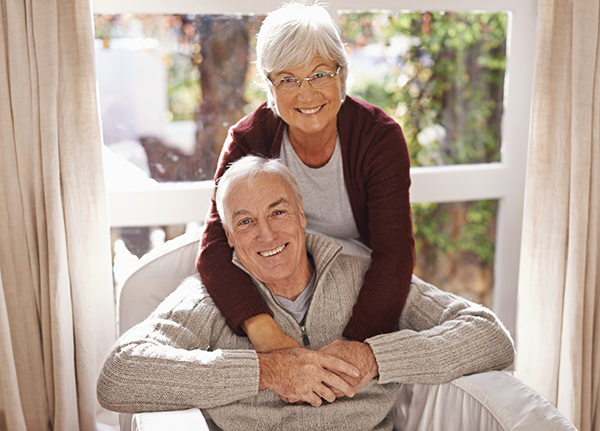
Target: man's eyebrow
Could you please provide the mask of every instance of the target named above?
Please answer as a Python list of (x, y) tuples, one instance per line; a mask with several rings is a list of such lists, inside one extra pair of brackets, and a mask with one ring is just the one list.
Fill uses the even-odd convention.
[[(289, 200), (284, 197), (280, 198), (268, 205), (268, 209), (271, 209), (280, 205), (281, 204), (286, 203), (284, 204), (289, 204)], [(244, 216), (250, 214), (249, 210), (241, 209), (243, 210), (239, 210), (232, 213), (231, 218), (234, 219), (235, 217)]]
[(238, 216), (246, 215), (250, 213), (246, 210), (237, 210), (239, 211), (235, 211), (231, 216), (232, 219)]
[(271, 209), (283, 203), (289, 203), (288, 199), (287, 199), (283, 197), (275, 201), (268, 206), (269, 209)]

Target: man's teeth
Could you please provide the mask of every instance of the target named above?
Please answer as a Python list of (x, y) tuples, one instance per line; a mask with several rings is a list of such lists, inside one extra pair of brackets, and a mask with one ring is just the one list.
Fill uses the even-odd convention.
[(259, 252), (259, 254), (265, 257), (268, 257), (276, 254), (280, 252), (285, 248), (285, 244), (271, 251)]
[(300, 112), (304, 114), (311, 114), (315, 113), (321, 109), (320, 105), (319, 107), (318, 107), (311, 109), (303, 109), (299, 108)]

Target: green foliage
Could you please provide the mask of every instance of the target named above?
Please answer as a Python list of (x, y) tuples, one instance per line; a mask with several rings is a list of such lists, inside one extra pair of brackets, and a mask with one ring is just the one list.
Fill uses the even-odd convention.
[(200, 83), (200, 73), (188, 56), (177, 53), (170, 53), (167, 57), (167, 89), (169, 110), (172, 116), (171, 121), (193, 121), (195, 113), (202, 100), (202, 93)]
[(461, 252), (470, 252), (477, 256), (481, 265), (493, 265), (495, 253), (495, 220), (499, 201), (493, 200), (482, 200), (482, 201), (462, 203), (425, 203), (412, 205), (416, 249), (417, 253), (427, 246), (433, 247), (436, 251), (438, 259), (442, 259), (447, 256)]
[[(382, 108), (402, 126), (407, 142), (413, 166), (495, 162), (500, 160), (503, 93), (506, 62), (506, 40), (508, 17), (507, 13), (464, 13), (442, 12), (409, 13), (389, 12), (385, 13), (352, 13), (341, 16), (343, 35), (351, 51), (369, 44), (376, 44), (388, 48), (399, 41), (408, 46), (392, 63), (383, 76), (371, 74), (359, 77), (349, 93)], [(413, 205), (414, 226), (417, 251), (424, 247), (435, 248), (439, 257), (462, 251), (474, 252), (482, 264), (492, 265), (494, 260), (495, 221), (497, 209), (497, 200), (452, 204), (427, 204)]]
[[(405, 13), (380, 13), (350, 14), (342, 16), (343, 34), (350, 47), (359, 47), (366, 44), (377, 44), (389, 47), (394, 39), (403, 39), (409, 46), (384, 77), (360, 76), (358, 84), (351, 89), (351, 93), (381, 107), (401, 124), (407, 139), (413, 166), (491, 162), (500, 161), (501, 125), (506, 54), (506, 36), (508, 17), (506, 13), (455, 13), (449, 12)], [(420, 133), (435, 125), (445, 133), (428, 139)]]

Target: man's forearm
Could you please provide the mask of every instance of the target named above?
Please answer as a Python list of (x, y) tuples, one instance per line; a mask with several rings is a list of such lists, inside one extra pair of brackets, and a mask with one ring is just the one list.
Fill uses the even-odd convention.
[(510, 335), (495, 314), (484, 307), (440, 290), (418, 279), (413, 282), (400, 322), (400, 331), (388, 334), (383, 334), (366, 340), (373, 350), (379, 367), (380, 383), (394, 382), (435, 384), (444, 383), (466, 374), (502, 369), (510, 365), (514, 359), (514, 346)]
[(217, 350), (213, 352), (198, 350), (184, 351), (150, 343), (139, 344), (129, 343), (116, 349), (106, 360), (98, 381), (98, 399), (104, 407), (114, 411), (133, 413), (144, 411), (157, 411), (192, 408), (209, 408), (228, 404), (257, 394), (258, 378), (258, 362), (254, 350)]

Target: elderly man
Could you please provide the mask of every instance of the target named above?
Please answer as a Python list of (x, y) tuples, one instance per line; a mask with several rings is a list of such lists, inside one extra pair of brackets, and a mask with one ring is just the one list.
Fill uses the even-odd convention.
[(442, 383), (466, 374), (504, 368), (512, 363), (514, 354), (512, 339), (495, 315), (488, 309), (439, 290), (414, 277), (396, 332), (376, 336), (363, 343), (342, 339), (342, 333), (362, 284), (362, 278), (370, 263), (369, 259), (341, 254), (341, 247), (322, 237), (304, 233), (305, 221), (301, 194), (289, 170), (277, 161), (248, 155), (234, 163), (220, 180), (216, 196), (217, 207), (231, 246), (235, 250), (233, 262), (251, 276), (274, 313), (277, 324), (304, 347), (257, 353), (247, 338), (235, 336), (197, 277), (188, 278), (144, 321), (123, 335), (107, 358), (98, 382), (98, 397), (103, 407), (120, 412), (133, 412), (200, 408), (211, 430), (290, 429), (390, 430), (393, 426), (389, 411), (394, 402), (398, 383)]

